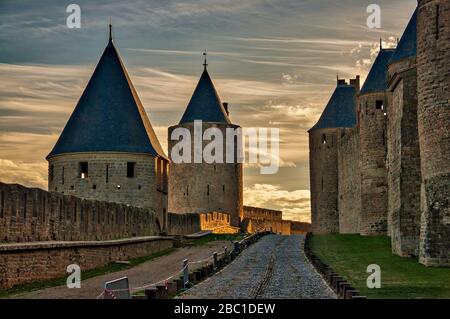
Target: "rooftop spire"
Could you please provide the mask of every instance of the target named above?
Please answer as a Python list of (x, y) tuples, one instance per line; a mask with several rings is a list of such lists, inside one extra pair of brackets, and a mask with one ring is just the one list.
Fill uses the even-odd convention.
[(203, 53), (204, 59), (204, 64), (203, 64), (205, 71), (206, 69), (208, 64), (207, 63), (207, 53), (206, 48)]
[(112, 40), (112, 28), (111, 19), (110, 17), (109, 30), (109, 42), (113, 41)]
[(380, 50), (384, 49), (382, 47), (382, 38), (380, 38)]

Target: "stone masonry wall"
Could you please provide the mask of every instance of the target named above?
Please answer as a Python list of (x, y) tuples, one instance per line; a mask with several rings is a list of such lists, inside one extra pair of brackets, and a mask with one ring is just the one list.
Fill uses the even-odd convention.
[[(167, 200), (167, 161), (144, 154), (120, 153), (108, 153), (85, 153), (63, 154), (49, 158), (49, 191), (91, 200), (97, 200), (120, 203), (138, 207), (146, 207), (152, 209), (157, 216), (164, 230), (166, 225)], [(81, 178), (80, 171), (80, 165), (83, 161), (88, 163), (88, 173), (85, 178)], [(135, 163), (134, 177), (127, 177), (127, 162)]]
[(359, 111), (360, 156), (361, 184), (361, 208), (360, 231), (361, 235), (387, 235), (387, 170), (386, 166), (387, 138), (386, 134), (387, 116), (386, 110), (387, 102), (385, 91), (378, 93), (370, 93), (359, 96), (357, 100)]
[(82, 271), (104, 266), (115, 261), (126, 261), (131, 259), (150, 255), (159, 251), (173, 247), (173, 240), (168, 237), (142, 237), (108, 241), (68, 242), (51, 242), (8, 244), (0, 244), (0, 289), (6, 289), (16, 285), (34, 281), (54, 279), (68, 276), (66, 270), (68, 265), (73, 264), (79, 265)]
[(170, 213), (168, 214), (169, 228), (168, 233), (171, 235), (181, 235), (192, 234), (204, 230), (213, 230), (221, 228), (229, 229), (231, 221), (230, 215), (218, 212), (210, 212), (208, 213), (202, 213), (182, 214)]
[(450, 108), (450, 0), (419, 0), (418, 15), (418, 50), (417, 54), (418, 90), (418, 120), (422, 175), (421, 198), (422, 213), (420, 247), (420, 262), (426, 265), (443, 266), (450, 266)]
[[(194, 158), (194, 144), (195, 140), (194, 127), (194, 123), (188, 123), (181, 126), (174, 126), (169, 128), (168, 136), (169, 156), (171, 156), (173, 146), (181, 142), (171, 140), (171, 136), (173, 131), (178, 128), (183, 128), (189, 130), (191, 138), (191, 159), (190, 163), (179, 163), (171, 162), (169, 176), (169, 210), (173, 213), (198, 213), (215, 211), (230, 214), (232, 226), (238, 227), (243, 214), (243, 196), (242, 163), (226, 163), (226, 128), (239, 128), (235, 125), (227, 125), (221, 124), (203, 123), (203, 130), (200, 134), (200, 139), (205, 129), (213, 127), (219, 129), (222, 133), (224, 138), (222, 163), (206, 163), (202, 158), (200, 163), (195, 163)], [(203, 148), (212, 141), (202, 141), (202, 150)], [(235, 143), (234, 152), (236, 157), (237, 142)]]
[(265, 220), (270, 221), (281, 221), (282, 219), (282, 211), (263, 208), (248, 206), (244, 206), (244, 214), (243, 212), (244, 218), (257, 219)]
[(393, 253), (402, 256), (418, 256), (420, 215), (420, 186), (421, 182), (420, 157), (417, 122), (417, 74), (415, 64), (415, 58), (409, 58), (389, 66), (389, 79), (388, 138), (388, 187), (389, 191), (388, 198), (388, 211), (389, 231), (391, 238)]
[(359, 135), (357, 129), (351, 128), (349, 129), (341, 129), (338, 138), (338, 200), (339, 222), (339, 233), (360, 233), (361, 199), (361, 191), (359, 147)]
[(312, 230), (314, 234), (333, 233), (339, 233), (339, 219), (337, 195), (338, 193), (338, 166), (337, 139), (338, 129), (319, 129), (309, 132), (310, 168), (311, 211), (312, 225)]
[(150, 209), (138, 208), (120, 204), (80, 199), (76, 197), (54, 193), (50, 193), (36, 188), (27, 188), (20, 185), (0, 183), (0, 242), (24, 242), (53, 240), (60, 241), (87, 240), (104, 240), (140, 236), (159, 235), (161, 228), (161, 223)]

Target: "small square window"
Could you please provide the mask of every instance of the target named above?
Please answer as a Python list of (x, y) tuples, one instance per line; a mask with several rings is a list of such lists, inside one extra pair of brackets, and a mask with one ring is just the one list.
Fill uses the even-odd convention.
[(134, 162), (127, 162), (127, 176), (128, 178), (132, 178), (135, 177), (135, 169), (136, 163)]
[(377, 100), (376, 103), (376, 109), (380, 109), (383, 110), (384, 108), (384, 104), (382, 100)]

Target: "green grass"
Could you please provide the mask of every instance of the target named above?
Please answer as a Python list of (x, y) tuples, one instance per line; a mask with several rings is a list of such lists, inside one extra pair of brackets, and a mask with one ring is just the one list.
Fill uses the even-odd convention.
[[(169, 248), (150, 255), (129, 260), (129, 264), (112, 263), (106, 266), (88, 270), (82, 272), (81, 279), (84, 280), (109, 273), (111, 273), (131, 268), (143, 263), (169, 254), (176, 250), (175, 248)], [(65, 285), (67, 277), (64, 277), (56, 279), (41, 281), (37, 281), (18, 285), (6, 290), (0, 290), (0, 298), (6, 298), (15, 295), (19, 294), (33, 291), (56, 286)]]
[[(390, 238), (385, 236), (372, 237), (356, 235), (314, 235), (311, 239), (311, 249), (319, 258), (369, 298), (450, 298), (450, 268), (430, 268), (418, 263), (416, 258), (405, 258), (392, 255)], [(366, 283), (367, 278), (370, 274), (365, 272), (369, 264), (378, 264), (381, 269), (381, 289), (368, 289)]]
[(193, 246), (201, 246), (213, 241), (236, 241), (240, 240), (244, 238), (245, 234), (241, 233), (236, 233), (238, 234), (210, 234), (204, 237), (194, 240), (192, 243)]

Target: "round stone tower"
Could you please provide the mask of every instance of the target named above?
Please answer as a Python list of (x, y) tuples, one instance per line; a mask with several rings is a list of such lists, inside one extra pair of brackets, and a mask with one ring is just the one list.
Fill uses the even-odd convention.
[(450, 266), (450, 121), (450, 0), (418, 0), (417, 50), (418, 96), (418, 119), (422, 174), (421, 201), (422, 211), (420, 253), (420, 260), (424, 265)]
[[(228, 107), (226, 103), (222, 104), (206, 68), (206, 61), (205, 68), (191, 99), (178, 125), (173, 126), (168, 128), (168, 143), (169, 155), (172, 161), (169, 174), (169, 212), (174, 213), (202, 213), (215, 211), (229, 214), (233, 226), (239, 226), (243, 213), (243, 172), (242, 163), (237, 162), (238, 140), (233, 136), (228, 140), (227, 131), (235, 132), (240, 126), (232, 124), (229, 118)], [(179, 132), (185, 131), (190, 137), (188, 143), (189, 153), (187, 159), (180, 162), (173, 159), (173, 150), (181, 141)], [(213, 140), (215, 144), (220, 143), (223, 150), (222, 156), (216, 155), (213, 161), (207, 160), (195, 150), (205, 151)], [(231, 164), (227, 159), (227, 142), (233, 143), (231, 149), (233, 151)], [(213, 154), (220, 151), (216, 146)], [(223, 141), (217, 136), (222, 135)], [(213, 133), (213, 138), (208, 132)], [(209, 134), (209, 139), (204, 138)], [(183, 153), (188, 150), (184, 149)]]
[(350, 82), (354, 85), (347, 84), (344, 80), (338, 80), (336, 88), (321, 116), (319, 120), (309, 131), (309, 149), (311, 205), (311, 211), (312, 227), (313, 233), (319, 234), (330, 233), (339, 233), (338, 190), (338, 138), (343, 128), (350, 128), (355, 127), (356, 123), (355, 112), (355, 101), (357, 90), (359, 90), (359, 78)]
[(387, 201), (388, 203), (386, 156), (387, 148), (387, 96), (386, 92), (387, 84), (387, 68), (388, 62), (394, 51), (393, 49), (383, 49), (380, 41), (380, 51), (368, 75), (359, 95), (357, 109), (359, 125), (360, 141), (361, 185), (361, 208), (360, 233), (363, 235), (386, 235), (387, 231)]
[(162, 231), (166, 228), (168, 179), (168, 160), (161, 147), (140, 100), (113, 43), (110, 32), (109, 42), (87, 86), (53, 149), (47, 157), (49, 163), (48, 178), (48, 190), (87, 199), (114, 202), (148, 208), (155, 212)]

